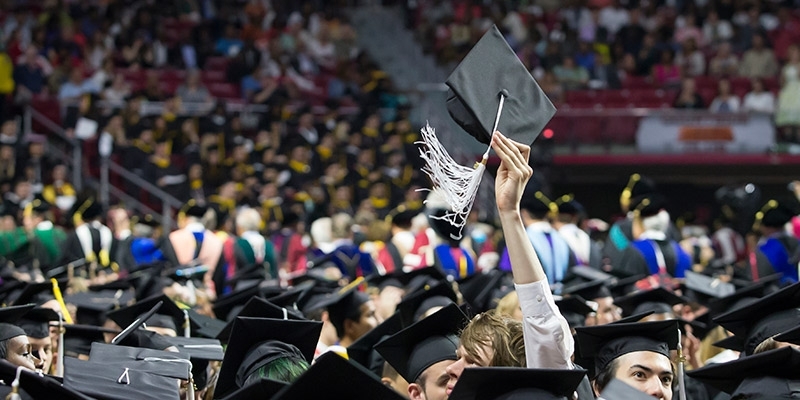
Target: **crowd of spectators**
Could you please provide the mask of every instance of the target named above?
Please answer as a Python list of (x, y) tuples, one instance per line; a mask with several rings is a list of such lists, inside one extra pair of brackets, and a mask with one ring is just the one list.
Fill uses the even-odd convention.
[[(225, 212), (244, 204), (261, 208), (270, 228), (279, 229), (282, 222), (296, 216), (327, 215), (340, 211), (380, 218), (405, 201), (420, 206), (415, 184), (420, 180), (416, 154), (417, 129), (410, 122), (406, 97), (395, 92), (388, 78), (357, 46), (355, 32), (335, 2), (254, 0), (246, 1), (187, 0), (175, 2), (113, 1), (100, 4), (54, 0), (42, 2), (15, 2), (2, 10), (4, 52), (0, 61), (0, 88), (11, 85), (0, 111), (10, 127), (19, 130), (19, 106), (43, 99), (56, 100), (56, 115), (68, 135), (83, 140), (85, 168), (97, 175), (98, 156), (105, 155), (183, 202), (192, 199), (208, 202)], [(10, 159), (3, 178), (5, 193), (13, 194), (18, 186), (40, 185), (32, 190), (20, 189), (18, 202), (41, 193), (41, 186), (54, 180), (44, 167), (26, 175), (28, 138), (15, 133), (0, 153)], [(153, 206), (160, 204), (157, 197), (132, 185), (124, 189)], [(155, 113), (144, 112), (145, 105), (161, 105)]]
[(587, 89), (643, 89), (664, 90), (674, 96), (673, 106), (681, 108), (709, 109), (714, 112), (759, 112), (774, 115), (776, 122), (788, 139), (796, 140), (800, 123), (800, 92), (798, 88), (797, 52), (800, 41), (800, 18), (795, 1), (710, 0), (694, 1), (571, 0), (567, 1), (542, 0), (523, 2), (502, 1), (490, 2), (474, 2), (455, 0), (433, 0), (424, 2), (405, 2), (408, 26), (413, 28), (425, 50), (435, 55), (441, 64), (451, 66), (458, 62), (491, 24), (497, 24), (522, 61), (543, 84), (543, 88), (555, 102), (569, 102), (568, 91)]

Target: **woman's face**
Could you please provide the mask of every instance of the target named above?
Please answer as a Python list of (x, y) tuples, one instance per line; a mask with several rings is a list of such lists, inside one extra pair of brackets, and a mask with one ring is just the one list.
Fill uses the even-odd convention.
[(40, 362), (33, 357), (31, 350), (31, 346), (28, 340), (27, 336), (17, 336), (8, 340), (7, 345), (8, 346), (7, 351), (6, 360), (16, 366), (23, 367), (31, 370), (35, 370), (35, 364)]

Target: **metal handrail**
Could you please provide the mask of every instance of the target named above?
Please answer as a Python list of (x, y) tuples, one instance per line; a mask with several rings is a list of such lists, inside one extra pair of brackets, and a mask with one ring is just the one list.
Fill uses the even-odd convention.
[[(151, 183), (143, 179), (110, 159), (105, 159), (104, 163), (108, 170), (113, 172), (121, 176), (125, 179), (160, 199), (162, 203), (162, 213), (161, 211), (162, 224), (165, 229), (171, 227), (173, 221), (172, 216), (172, 209), (178, 210), (183, 206), (182, 202)], [(114, 186), (107, 184), (109, 190)], [(134, 198), (127, 196), (130, 200)]]

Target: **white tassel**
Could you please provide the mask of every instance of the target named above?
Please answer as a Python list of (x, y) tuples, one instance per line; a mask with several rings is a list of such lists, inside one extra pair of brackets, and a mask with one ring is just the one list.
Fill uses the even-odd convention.
[(455, 240), (460, 240), (462, 236), (462, 231), (473, 206), (482, 177), (485, 170), (488, 157), (488, 151), (479, 163), (472, 168), (460, 165), (452, 158), (438, 139), (433, 128), (427, 123), (421, 130), (422, 141), (417, 143), (425, 145), (420, 147), (420, 155), (426, 164), (422, 170), (429, 176), (433, 183), (433, 187), (441, 191), (451, 208), (442, 216), (429, 216), (433, 218), (443, 220), (460, 229), (457, 236), (450, 235)]

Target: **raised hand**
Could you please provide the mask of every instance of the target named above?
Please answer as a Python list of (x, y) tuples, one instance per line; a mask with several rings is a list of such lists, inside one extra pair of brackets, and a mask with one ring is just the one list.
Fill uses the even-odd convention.
[(519, 208), (519, 203), (527, 183), (533, 174), (533, 170), (530, 166), (528, 162), (530, 154), (530, 146), (518, 143), (506, 137), (498, 131), (494, 133), (491, 144), (501, 161), (497, 173), (495, 185), (496, 199), (497, 207), (500, 212), (518, 212)]

